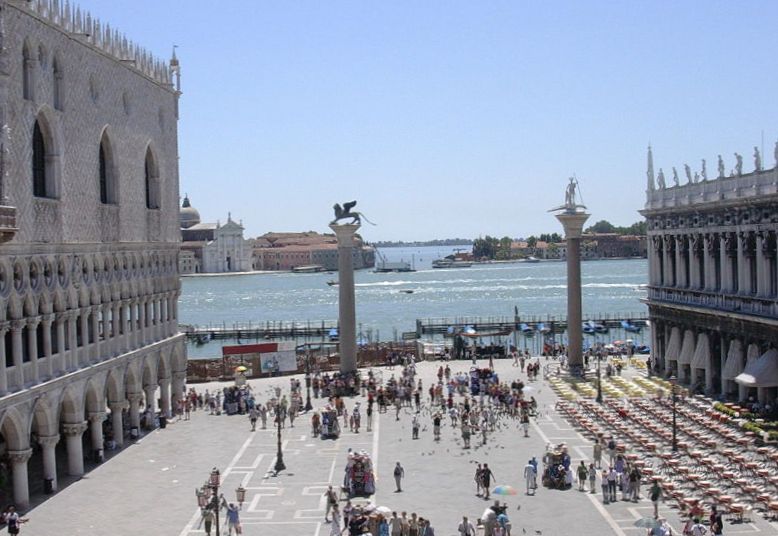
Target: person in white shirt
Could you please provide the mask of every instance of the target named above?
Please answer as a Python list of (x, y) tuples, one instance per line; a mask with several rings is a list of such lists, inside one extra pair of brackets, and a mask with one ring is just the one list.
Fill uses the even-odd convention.
[(468, 521), (468, 517), (464, 516), (462, 521), (459, 525), (458, 530), (460, 536), (476, 536), (476, 532), (475, 528), (472, 523)]
[(535, 466), (530, 462), (528, 462), (524, 469), (524, 476), (526, 484), (526, 492), (529, 496), (531, 490), (533, 490), (532, 493), (534, 494), (536, 471)]

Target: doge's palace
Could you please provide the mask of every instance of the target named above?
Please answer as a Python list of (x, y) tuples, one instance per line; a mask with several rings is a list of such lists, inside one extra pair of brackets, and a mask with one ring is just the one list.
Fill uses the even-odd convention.
[(174, 395), (183, 391), (186, 367), (185, 346), (177, 327), (179, 226), (178, 219), (177, 107), (180, 92), (179, 61), (162, 62), (108, 26), (68, 3), (52, 0), (0, 0), (0, 297), (0, 459), (10, 481), (7, 491), (22, 509), (29, 503), (30, 493), (54, 492), (63, 476), (78, 477), (92, 464), (100, 462), (104, 448), (121, 448), (127, 438), (137, 436), (158, 410), (169, 416)]

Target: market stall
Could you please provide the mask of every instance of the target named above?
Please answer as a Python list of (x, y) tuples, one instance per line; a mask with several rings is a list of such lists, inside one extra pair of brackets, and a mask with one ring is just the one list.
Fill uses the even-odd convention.
[(344, 486), (348, 491), (350, 497), (369, 497), (375, 493), (375, 483), (372, 462), (368, 454), (364, 450), (358, 453), (352, 452), (349, 456), (345, 471), (344, 482)]
[(320, 435), (322, 439), (337, 439), (340, 434), (340, 428), (337, 411), (330, 406), (328, 406), (321, 412), (321, 433)]
[(544, 468), (542, 478), (542, 484), (549, 488), (563, 490), (569, 489), (572, 485), (572, 471), (570, 467), (570, 458), (567, 447), (564, 443), (553, 447), (549, 446), (543, 458)]

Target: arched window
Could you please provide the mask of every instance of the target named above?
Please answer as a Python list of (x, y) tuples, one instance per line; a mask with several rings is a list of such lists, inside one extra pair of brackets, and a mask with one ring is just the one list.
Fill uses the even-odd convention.
[(32, 53), (30, 44), (26, 41), (23, 46), (23, 61), (22, 80), (23, 98), (27, 100), (34, 100), (34, 96), (33, 92), (34, 86), (34, 65), (35, 61)]
[(144, 169), (145, 193), (146, 209), (158, 209), (160, 205), (159, 196), (159, 182), (157, 166), (150, 148), (148, 148), (146, 154)]
[(49, 197), (51, 192), (47, 189), (46, 149), (45, 140), (38, 121), (36, 120), (34, 126), (32, 144), (33, 149), (32, 160), (33, 195), (37, 197)]
[(64, 75), (60, 60), (56, 56), (53, 61), (53, 105), (56, 110), (64, 110), (64, 94), (63, 81)]
[(99, 146), (99, 164), (98, 168), (99, 174), (99, 191), (101, 204), (117, 204), (117, 190), (110, 142), (104, 133)]

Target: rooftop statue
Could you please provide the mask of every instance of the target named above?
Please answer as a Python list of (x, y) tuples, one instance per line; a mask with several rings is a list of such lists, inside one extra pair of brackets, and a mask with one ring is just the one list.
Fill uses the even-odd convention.
[(701, 172), (701, 178), (703, 181), (707, 181), (707, 175), (706, 160), (702, 159), (701, 163), (702, 167)]
[(689, 165), (685, 163), (685, 174), (687, 178), (687, 184), (693, 183), (691, 169)]
[(698, 183), (700, 179), (699, 173), (697, 172), (694, 173), (693, 181), (694, 183)]
[(725, 168), (723, 160), (721, 156), (722, 155), (718, 155), (718, 178), (724, 178), (725, 176)]
[(665, 177), (662, 168), (660, 168), (657, 178), (657, 182), (660, 189), (665, 189), (666, 187)]
[(355, 201), (351, 201), (343, 204), (343, 207), (337, 203), (333, 206), (335, 217), (335, 219), (331, 221), (330, 225), (336, 225), (341, 220), (350, 218), (353, 220), (348, 224), (353, 225), (360, 225), (362, 217), (363, 219), (372, 225), (376, 225), (371, 222), (360, 212), (350, 210), (358, 203)]
[(778, 170), (778, 141), (776, 141), (774, 151), (775, 166)]
[(755, 170), (757, 172), (762, 170), (762, 166), (761, 157), (758, 147), (755, 146), (754, 149), (754, 155), (753, 153)]
[(673, 178), (674, 186), (679, 186), (679, 179), (677, 171), (675, 167), (672, 168), (673, 172)]
[(743, 161), (742, 157), (743, 156), (738, 153), (734, 153), (736, 160), (735, 171), (735, 175), (738, 176), (742, 176)]

